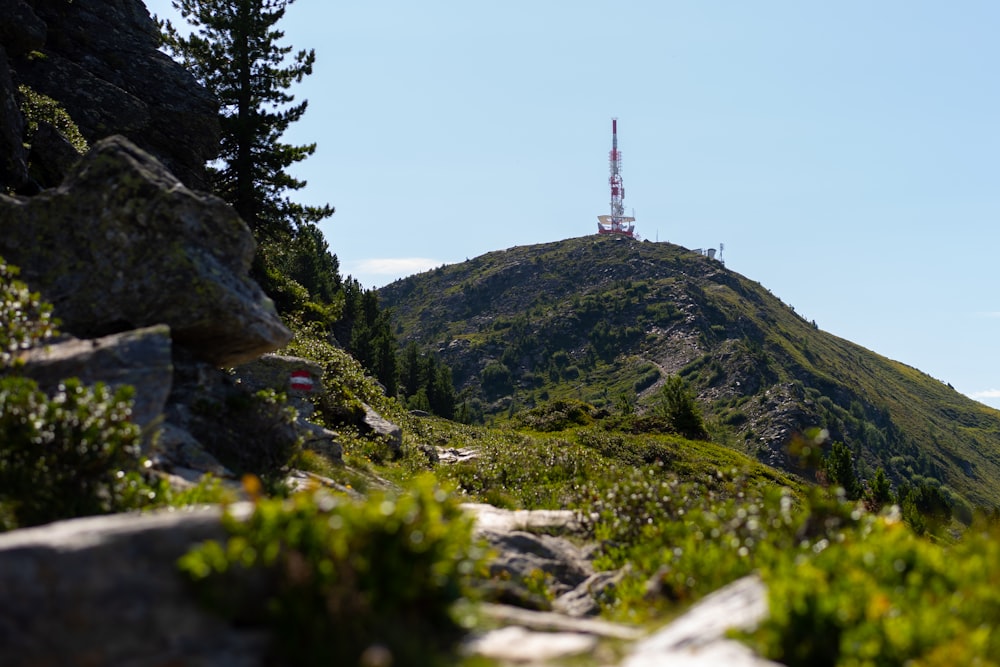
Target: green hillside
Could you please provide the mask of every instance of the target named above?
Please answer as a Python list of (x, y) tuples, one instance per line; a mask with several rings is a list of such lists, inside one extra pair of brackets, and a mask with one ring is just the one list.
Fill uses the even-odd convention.
[(553, 243), (511, 248), (400, 280), (378, 291), (383, 304), (391, 308), (398, 336), (435, 353), (451, 367), (466, 413), (497, 419), (556, 398), (572, 398), (614, 411), (642, 411), (652, 403), (664, 378), (678, 373), (697, 394), (714, 440), (746, 452), (775, 467), (794, 469), (797, 462), (787, 451), (792, 437), (817, 426), (852, 449), (861, 478), (870, 479), (880, 465), (897, 485), (905, 481), (938, 485), (962, 513), (974, 506), (1000, 506), (1000, 413), (968, 398), (918, 370), (820, 330), (757, 283), (704, 256), (675, 245), (613, 237), (588, 236)]

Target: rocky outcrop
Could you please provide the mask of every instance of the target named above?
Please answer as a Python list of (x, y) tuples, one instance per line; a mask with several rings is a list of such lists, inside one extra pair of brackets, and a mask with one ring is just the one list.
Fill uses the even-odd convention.
[(43, 391), (51, 392), (66, 378), (75, 377), (87, 385), (101, 382), (114, 388), (126, 385), (135, 388), (132, 420), (142, 428), (154, 423), (162, 414), (171, 388), (173, 371), (169, 328), (161, 325), (90, 340), (71, 340), (54, 343), (28, 350), (20, 359), (24, 362), (22, 373), (36, 381)]
[[(15, 190), (25, 188), (28, 182), (27, 157), (27, 150), (24, 145), (25, 125), (24, 119), (20, 112), (17, 92), (4, 49), (0, 41), (0, 118), (5, 119), (0, 124), (0, 190), (5, 185)], [(0, 26), (5, 26), (4, 21), (0, 18)], [(11, 0), (1, 0), (5, 3)]]
[[(487, 542), (495, 553), (488, 568), (493, 579), (492, 590), (486, 591), (493, 599), (539, 610), (553, 609), (566, 616), (581, 617), (599, 614), (598, 600), (606, 589), (617, 584), (622, 577), (622, 572), (595, 572), (591, 562), (594, 545), (580, 545), (566, 536), (583, 532), (579, 514), (569, 510), (503, 510), (487, 504), (467, 503), (462, 508), (475, 517), (475, 533)], [(537, 576), (544, 577), (549, 594), (554, 598), (551, 603), (528, 592), (523, 583)]]
[(308, 421), (315, 411), (314, 398), (321, 390), (323, 370), (320, 364), (303, 358), (283, 355), (268, 354), (232, 370), (237, 382), (246, 391), (253, 393), (267, 389), (286, 394), (289, 403), (297, 412), (296, 427), (304, 447), (317, 451), (332, 461), (341, 461), (343, 452), (337, 433)]
[(189, 190), (150, 155), (122, 137), (111, 137), (95, 145), (61, 186), (30, 198), (0, 196), (0, 255), (21, 268), (23, 279), (52, 303), (65, 331), (80, 337), (93, 337), (161, 323), (170, 326), (173, 340), (216, 365), (230, 365), (252, 359), (289, 341), (291, 334), (278, 317), (269, 299), (248, 275), (256, 244), (247, 226), (229, 205), (216, 197)]
[[(494, 605), (484, 606), (483, 615), (501, 624), (500, 628), (470, 635), (463, 646), (466, 654), (483, 656), (504, 664), (562, 664), (567, 659), (586, 654), (594, 657), (600, 664), (624, 667), (719, 667), (779, 667), (778, 663), (761, 658), (748, 647), (726, 636), (731, 631), (751, 631), (767, 617), (767, 590), (757, 576), (749, 576), (733, 583), (706, 597), (674, 621), (644, 637), (643, 630), (596, 619), (569, 618), (563, 615)], [(618, 652), (601, 643), (603, 639), (631, 641), (623, 660), (614, 658)]]
[(401, 428), (381, 415), (369, 406), (363, 405), (365, 412), (362, 427), (363, 431), (381, 438), (386, 445), (391, 458), (398, 458), (402, 452), (402, 432)]
[[(158, 50), (159, 32), (141, 0), (75, 0), (69, 3), (64, 0), (0, 0), (0, 104), (5, 112), (0, 123), (0, 148), (30, 143), (35, 159), (45, 161), (44, 152), (38, 152), (33, 137), (24, 136), (23, 120), (17, 142), (10, 142), (10, 135), (16, 132), (20, 113), (9, 114), (10, 88), (5, 86), (3, 71), (9, 67), (13, 80), (57, 101), (69, 114), (85, 138), (92, 143), (112, 134), (122, 134), (160, 159), (181, 180), (197, 190), (209, 188), (204, 165), (217, 154), (220, 134), (215, 99), (180, 65)], [(9, 156), (4, 150), (5, 161), (0, 167), (0, 185), (23, 190), (29, 175), (24, 154)], [(62, 174), (51, 174), (52, 180), (35, 184), (43, 188), (58, 185)]]
[[(54, 389), (63, 378), (78, 377), (84, 382), (135, 386), (133, 419), (144, 428), (144, 448), (157, 470), (193, 482), (206, 472), (226, 479), (245, 462), (282, 465), (301, 439), (309, 442), (335, 460), (341, 454), (331, 432), (303, 421), (298, 429), (289, 423), (280, 406), (254, 405), (251, 392), (219, 367), (250, 361), (286, 343), (291, 335), (260, 288), (248, 275), (255, 247), (251, 232), (229, 205), (218, 198), (189, 190), (154, 158), (123, 137), (111, 137), (94, 145), (59, 188), (46, 190), (32, 197), (0, 195), (0, 256), (21, 269), (20, 278), (52, 304), (61, 330), (75, 338), (56, 341), (23, 354), (20, 372), (35, 379), (45, 389)], [(303, 416), (312, 411), (309, 395), (294, 395)], [(310, 366), (309, 382), (318, 390), (320, 369)], [(287, 382), (272, 388), (282, 392), (289, 389)]]

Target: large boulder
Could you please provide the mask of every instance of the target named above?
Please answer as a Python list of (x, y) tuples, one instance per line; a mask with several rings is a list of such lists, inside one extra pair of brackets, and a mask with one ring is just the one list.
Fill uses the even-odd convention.
[(298, 357), (273, 354), (267, 354), (233, 369), (234, 376), (247, 392), (255, 393), (264, 389), (286, 394), (289, 402), (298, 412), (300, 417), (307, 418), (313, 414), (315, 407), (312, 401), (322, 392), (322, 366), (316, 362)]
[[(160, 51), (158, 30), (141, 0), (73, 0), (35, 0), (29, 4), (19, 0), (0, 0), (0, 45), (8, 50), (16, 80), (57, 101), (70, 115), (88, 141), (93, 142), (112, 134), (122, 134), (161, 159), (183, 182), (196, 189), (209, 189), (205, 164), (217, 155), (220, 135), (217, 101), (179, 64)], [(59, 183), (40, 183), (45, 188)]]
[(217, 197), (189, 190), (157, 160), (122, 137), (111, 137), (95, 145), (60, 187), (29, 198), (0, 196), (0, 256), (21, 267), (23, 279), (52, 303), (65, 331), (79, 337), (93, 337), (163, 323), (169, 325), (175, 343), (190, 349), (205, 360), (218, 365), (235, 365), (286, 344), (292, 335), (278, 317), (270, 300), (248, 274), (256, 246), (249, 229), (230, 206)]
[[(173, 383), (165, 415), (167, 426), (159, 443), (161, 456), (175, 466), (192, 467), (194, 445), (236, 473), (250, 472), (265, 476), (277, 472), (285, 466), (302, 445), (303, 435), (295, 417), (295, 412), (282, 402), (258, 397), (246, 388), (237, 376), (228, 371), (190, 357), (186, 350), (175, 350)], [(194, 469), (219, 474), (210, 467), (194, 465)], [(170, 472), (186, 476), (181, 472), (167, 468)]]

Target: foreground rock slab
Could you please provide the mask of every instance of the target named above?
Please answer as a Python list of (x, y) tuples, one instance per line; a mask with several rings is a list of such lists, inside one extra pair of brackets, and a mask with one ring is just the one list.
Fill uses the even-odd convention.
[(48, 665), (182, 665), (202, 667), (254, 667), (263, 664), (266, 638), (259, 633), (233, 628), (221, 619), (201, 610), (176, 569), (176, 560), (197, 542), (225, 537), (220, 521), (221, 508), (192, 511), (162, 512), (140, 515), (128, 514), (80, 519), (0, 534), (0, 664), (9, 667)]
[(749, 576), (735, 582), (702, 599), (681, 617), (642, 641), (636, 643), (621, 667), (659, 667), (663, 665), (674, 667), (707, 667), (718, 665), (729, 667), (779, 667), (777, 663), (759, 657), (745, 645), (725, 637), (729, 630), (752, 631), (768, 615), (767, 590), (758, 576)]

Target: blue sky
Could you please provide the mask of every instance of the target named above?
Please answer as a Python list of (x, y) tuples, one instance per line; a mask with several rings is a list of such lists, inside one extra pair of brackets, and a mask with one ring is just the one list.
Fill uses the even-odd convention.
[[(618, 117), (627, 210), (634, 208), (639, 235), (694, 248), (724, 245), (726, 266), (760, 283), (822, 329), (912, 366), (993, 407), (1000, 407), (1000, 301), (995, 254), (1000, 216), (1000, 90), (996, 71), (1000, 58), (1000, 4), (992, 0), (686, 1), (454, 0), (343, 2), (297, 0), (282, 23), (288, 44), (317, 50), (315, 73), (294, 91), (311, 106), (285, 139), (295, 143), (318, 142), (317, 153), (294, 171), (309, 184), (296, 197), (304, 203), (332, 203), (338, 212), (322, 226), (343, 270), (368, 287), (379, 287), (401, 276), (501, 249), (592, 234), (607, 208), (610, 117)], [(147, 0), (151, 13), (171, 17), (169, 0)]]

